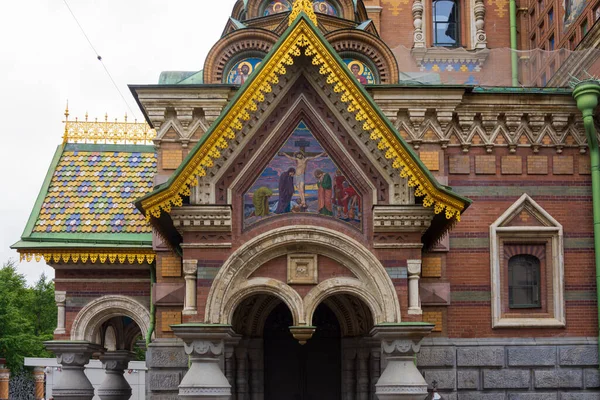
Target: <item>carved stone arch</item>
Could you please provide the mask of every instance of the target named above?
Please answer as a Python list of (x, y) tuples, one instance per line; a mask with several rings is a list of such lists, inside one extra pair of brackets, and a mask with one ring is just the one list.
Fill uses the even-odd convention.
[(280, 281), (269, 278), (253, 278), (242, 283), (223, 301), (223, 308), (231, 311), (227, 313), (227, 320), (221, 319), (221, 323), (228, 324), (232, 323), (235, 310), (240, 303), (245, 299), (253, 295), (260, 294), (267, 294), (277, 297), (287, 305), (293, 317), (294, 325), (302, 325), (305, 321), (303, 301), (299, 294), (288, 285)]
[(150, 314), (147, 308), (136, 300), (130, 297), (119, 295), (106, 295), (92, 301), (79, 311), (73, 323), (71, 331), (71, 340), (84, 340), (92, 342), (96, 342), (101, 327), (104, 322), (114, 317), (126, 316), (130, 318), (139, 326), (142, 335), (145, 339), (150, 323)]
[(244, 53), (255, 53), (267, 54), (279, 38), (275, 33), (262, 29), (250, 28), (235, 31), (228, 34), (219, 40), (212, 48), (207, 56), (204, 67), (203, 78), (206, 84), (222, 83), (225, 72), (225, 68), (232, 59)]
[[(348, 20), (355, 21), (355, 9), (354, 0), (329, 0), (335, 3), (340, 13), (339, 17)], [(246, 14), (248, 19), (262, 17), (261, 10), (263, 10), (263, 5), (272, 0), (249, 0)], [(292, 4), (293, 0), (289, 0)]]
[(353, 29), (344, 29), (331, 32), (325, 36), (335, 50), (341, 54), (345, 52), (352, 52), (360, 54), (370, 60), (375, 66), (380, 79), (380, 83), (385, 84), (393, 84), (398, 83), (399, 77), (399, 71), (396, 58), (388, 46), (379, 38), (366, 32)]
[[(282, 298), (286, 285), (268, 278), (258, 278), (248, 279), (252, 273), (267, 261), (287, 254), (291, 251), (300, 252), (309, 252), (329, 257), (349, 269), (358, 279), (351, 281), (339, 281), (341, 292), (355, 294), (370, 305), (376, 323), (391, 322), (400, 322), (401, 318), (399, 301), (393, 284), (384, 267), (370, 251), (354, 239), (333, 230), (317, 226), (305, 226), (293, 225), (272, 230), (262, 234), (247, 242), (234, 252), (226, 261), (220, 269), (212, 284), (208, 297), (205, 312), (205, 319), (207, 323), (229, 324), (237, 304), (244, 298), (254, 293), (261, 293), (275, 294)], [(304, 302), (300, 299), (301, 310), (291, 310), (299, 316), (294, 320), (300, 325), (306, 324)]]
[(235, 4), (232, 11), (231, 16), (231, 17), (235, 19), (240, 20), (244, 19), (245, 8), (245, 4), (244, 0), (238, 0)]
[(369, 307), (373, 318), (373, 324), (384, 323), (384, 311), (375, 294), (371, 293), (368, 286), (364, 283), (355, 278), (343, 277), (339, 277), (326, 280), (320, 283), (315, 287), (311, 289), (304, 299), (305, 314), (309, 325), (312, 324), (313, 315), (318, 305), (322, 303), (325, 299), (338, 294), (346, 294), (358, 297)]

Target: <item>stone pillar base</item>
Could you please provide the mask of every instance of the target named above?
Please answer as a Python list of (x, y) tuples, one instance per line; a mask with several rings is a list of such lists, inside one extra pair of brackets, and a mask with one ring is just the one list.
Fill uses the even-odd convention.
[(236, 336), (230, 326), (226, 325), (196, 324), (183, 324), (171, 326), (175, 335), (183, 340), (185, 351), (190, 357), (191, 367), (179, 385), (179, 398), (186, 399), (213, 400), (229, 400), (231, 396), (231, 386), (223, 372), (220, 366), (220, 359), (225, 350), (225, 342)]
[(99, 345), (83, 341), (48, 341), (43, 343), (48, 350), (56, 354), (58, 363), (62, 365), (62, 375), (58, 383), (54, 385), (53, 394), (55, 400), (91, 400), (94, 396), (94, 388), (88, 379), (84, 372), (84, 366), (89, 363), (92, 354), (105, 350)]
[(410, 323), (400, 324), (378, 325), (373, 328), (371, 335), (376, 339), (381, 340), (382, 353), (387, 357), (387, 366), (381, 375), (376, 385), (376, 395), (379, 400), (423, 400), (428, 396), (427, 383), (415, 365), (415, 355), (419, 352), (421, 340), (430, 333), (434, 325), (426, 323)]

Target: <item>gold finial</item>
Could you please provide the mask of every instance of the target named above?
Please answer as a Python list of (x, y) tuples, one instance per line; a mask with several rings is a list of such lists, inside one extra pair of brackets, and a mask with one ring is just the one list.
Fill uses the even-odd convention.
[(69, 107), (68, 100), (67, 98), (66, 104), (65, 113), (64, 113), (66, 121), (64, 122), (68, 121), (69, 113)]
[(312, 0), (295, 0), (291, 13), (289, 17), (289, 26), (291, 26), (301, 12), (305, 13), (313, 23), (316, 27), (317, 23), (317, 17), (314, 11), (314, 8)]
[(66, 144), (68, 140), (68, 127), (67, 129), (68, 123), (69, 112), (68, 103), (68, 99), (67, 99), (65, 111), (64, 113), (65, 119), (64, 124), (65, 122), (65, 128), (63, 136), (63, 144)]

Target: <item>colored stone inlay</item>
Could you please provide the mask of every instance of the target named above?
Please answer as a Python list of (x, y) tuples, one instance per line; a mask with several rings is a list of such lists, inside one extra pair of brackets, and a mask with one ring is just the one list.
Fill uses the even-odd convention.
[(422, 273), (423, 277), (433, 278), (437, 278), (441, 277), (442, 267), (442, 262), (441, 257), (423, 257), (422, 262)]
[(169, 325), (181, 324), (182, 320), (182, 312), (166, 311), (162, 311), (161, 314), (161, 332), (173, 332)]
[(134, 200), (150, 192), (153, 186), (153, 178), (156, 172), (156, 158), (154, 153), (123, 151), (82, 151), (65, 149), (55, 170), (33, 231), (35, 233), (151, 233), (151, 228), (133, 204)]
[(439, 158), (439, 152), (435, 151), (430, 152), (422, 151), (419, 154), (421, 160), (426, 167), (431, 171), (439, 171), (440, 167)]
[(433, 332), (442, 332), (443, 328), (443, 312), (439, 312), (435, 311), (437, 312), (423, 312), (423, 321), (435, 324), (435, 326), (432, 331)]
[(160, 261), (160, 269), (162, 277), (180, 277), (182, 268), (181, 263), (181, 259), (176, 256), (163, 256)]

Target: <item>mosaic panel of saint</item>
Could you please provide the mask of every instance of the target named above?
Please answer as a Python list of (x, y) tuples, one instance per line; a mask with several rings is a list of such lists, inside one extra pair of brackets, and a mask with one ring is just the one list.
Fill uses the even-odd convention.
[(332, 160), (305, 124), (302, 121), (244, 195), (244, 227), (278, 215), (292, 213), (311, 213), (339, 220), (360, 228), (362, 216), (362, 201), (358, 192), (342, 171)]
[(258, 58), (246, 58), (236, 63), (230, 71), (227, 76), (226, 83), (231, 84), (237, 84), (241, 85), (245, 83), (256, 68), (260, 66), (262, 59)]
[(358, 60), (345, 58), (343, 60), (350, 70), (354, 76), (360, 83), (364, 85), (371, 84), (377, 84), (376, 79), (370, 67), (369, 67), (364, 63)]
[[(264, 10), (263, 15), (267, 16), (279, 13), (287, 12), (292, 9), (292, 2), (287, 0), (275, 0), (268, 3)], [(319, 13), (336, 16), (338, 15), (337, 9), (333, 6), (331, 2), (324, 0), (314, 0), (313, 3), (314, 11)]]

